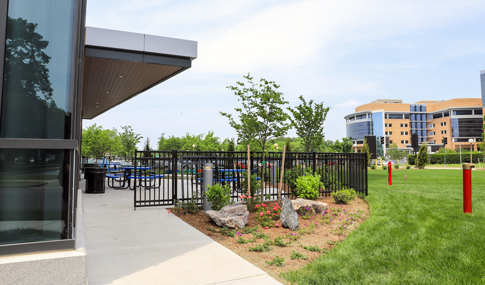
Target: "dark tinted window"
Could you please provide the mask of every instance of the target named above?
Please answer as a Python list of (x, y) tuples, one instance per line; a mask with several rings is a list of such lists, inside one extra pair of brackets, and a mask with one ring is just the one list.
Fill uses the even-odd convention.
[(453, 115), (473, 115), (473, 111), (471, 110), (454, 110), (453, 113)]
[(388, 114), (388, 118), (391, 119), (403, 119), (403, 114)]
[(61, 150), (17, 149), (2, 149), (0, 153), (0, 226), (0, 237), (0, 244), (9, 244), (67, 239), (67, 233), (69, 174), (69, 151)]

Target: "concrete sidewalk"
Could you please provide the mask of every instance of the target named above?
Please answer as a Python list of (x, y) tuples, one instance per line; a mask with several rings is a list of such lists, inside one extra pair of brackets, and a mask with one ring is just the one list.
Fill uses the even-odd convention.
[[(85, 240), (87, 257), (87, 276), (89, 285), (104, 284), (265, 284), (281, 284), (266, 273), (190, 226), (172, 214), (168, 214), (164, 207), (139, 208), (134, 212), (133, 207), (133, 190), (114, 190), (106, 187), (106, 194), (87, 194), (83, 192), (83, 213)], [(81, 187), (85, 189), (83, 179)]]

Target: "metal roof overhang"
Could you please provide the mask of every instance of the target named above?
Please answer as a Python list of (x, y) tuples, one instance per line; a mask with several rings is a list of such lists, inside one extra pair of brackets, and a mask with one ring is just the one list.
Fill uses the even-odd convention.
[(197, 42), (171, 38), (111, 30), (87, 27), (84, 58), (82, 100), (82, 119), (92, 119), (101, 114), (191, 67), (191, 61), (197, 57)]

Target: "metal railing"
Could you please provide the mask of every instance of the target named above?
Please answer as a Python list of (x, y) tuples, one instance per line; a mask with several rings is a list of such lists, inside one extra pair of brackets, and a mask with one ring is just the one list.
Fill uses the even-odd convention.
[[(196, 191), (202, 192), (202, 168), (204, 163), (213, 163), (214, 183), (227, 184), (232, 188), (231, 197), (234, 201), (240, 201), (239, 196), (246, 193), (244, 176), (249, 172), (260, 182), (264, 181), (260, 191), (264, 196), (266, 200), (277, 200), (282, 158), (282, 152), (267, 152), (263, 158), (263, 152), (251, 152), (248, 160), (247, 152), (209, 151), (136, 151), (134, 161), (134, 171), (130, 178), (132, 187), (134, 191), (134, 207), (173, 205), (176, 200), (188, 201)], [(308, 172), (320, 175), (320, 180), (324, 186), (320, 188), (320, 196), (328, 196), (333, 192), (345, 188), (352, 188), (359, 193), (368, 195), (366, 156), (360, 153), (321, 153), (287, 152), (285, 159), (285, 172), (282, 185), (282, 196), (290, 196), (294, 197), (296, 193), (294, 188), (295, 178)]]

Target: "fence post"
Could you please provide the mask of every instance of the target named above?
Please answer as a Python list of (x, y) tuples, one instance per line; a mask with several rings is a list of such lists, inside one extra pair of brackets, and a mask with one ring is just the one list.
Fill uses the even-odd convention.
[(313, 175), (315, 175), (316, 171), (316, 153), (314, 150), (313, 155)]
[(178, 158), (178, 154), (177, 150), (172, 150), (172, 197), (173, 201), (177, 200), (177, 191), (178, 193), (177, 180), (178, 177), (177, 173), (178, 167), (177, 162)]
[[(135, 150), (135, 158), (132, 157), (132, 163), (134, 167), (134, 173), (135, 171), (134, 178), (135, 176), (134, 183), (134, 211), (136, 211), (136, 206), (137, 202), (136, 197), (136, 179), (137, 181), (136, 176), (136, 164), (133, 163), (136, 162), (137, 152), (138, 152), (136, 148)], [(141, 192), (140, 193), (141, 195)]]

